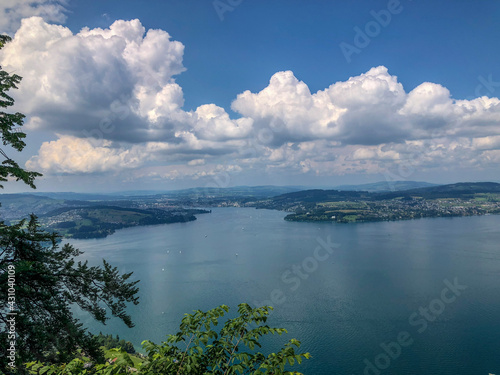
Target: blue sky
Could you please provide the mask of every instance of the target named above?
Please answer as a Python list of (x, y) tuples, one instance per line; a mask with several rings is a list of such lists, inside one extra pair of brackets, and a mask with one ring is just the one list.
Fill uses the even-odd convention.
[[(219, 17), (212, 1), (195, 0), (139, 2), (138, 1), (70, 1), (67, 25), (75, 32), (84, 27), (108, 27), (113, 20), (138, 18), (146, 28), (161, 28), (186, 46), (184, 62), (188, 72), (179, 76), (177, 80), (185, 90), (186, 109), (194, 109), (210, 100), (228, 109), (237, 94), (247, 89), (254, 92), (266, 86), (271, 76), (277, 71), (291, 70), (315, 92), (334, 82), (358, 75), (374, 66), (384, 65), (402, 82), (407, 92), (426, 80), (448, 87), (454, 98), (463, 99), (475, 95), (478, 76), (499, 73), (500, 50), (496, 48), (500, 35), (498, 24), (500, 5), (493, 1), (399, 1), (403, 11), (393, 16), (391, 20), (360, 54), (353, 54), (351, 63), (347, 62), (338, 45), (343, 42), (353, 44), (355, 26), (363, 28), (374, 17), (369, 13), (387, 9), (388, 1), (289, 1), (244, 0), (231, 11), (222, 10), (223, 22)], [(230, 1), (220, 1), (229, 5)]]
[[(0, 52), (0, 65), (25, 77), (16, 95), (17, 109), (27, 114), (28, 147), (17, 159), (45, 174), (38, 184), (41, 190), (91, 190), (170, 189), (193, 186), (219, 186), (275, 184), (332, 185), (378, 181), (386, 179), (425, 180), (439, 183), (480, 180), (498, 181), (500, 154), (500, 50), (496, 48), (500, 35), (496, 22), (500, 14), (500, 3), (491, 1), (316, 1), (200, 0), (122, 1), (14, 1), (0, 7), (0, 30), (14, 36), (14, 41)], [(346, 57), (341, 46), (355, 52)], [(157, 30), (149, 39), (145, 36), (149, 29)]]

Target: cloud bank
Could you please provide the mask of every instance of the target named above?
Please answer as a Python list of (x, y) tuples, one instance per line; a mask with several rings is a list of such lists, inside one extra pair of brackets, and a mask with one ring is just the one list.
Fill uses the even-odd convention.
[(223, 170), (237, 172), (253, 169), (263, 173), (285, 173), (328, 175), (356, 173), (381, 173), (403, 164), (424, 170), (440, 168), (490, 168), (500, 161), (500, 99), (483, 96), (472, 100), (455, 100), (446, 87), (426, 81), (407, 93), (395, 75), (391, 75), (386, 67), (379, 66), (357, 76), (338, 82), (314, 93), (290, 71), (277, 72), (270, 79), (268, 86), (257, 92), (246, 91), (237, 95), (230, 108), (241, 116), (234, 119), (222, 108), (213, 103), (204, 104), (192, 111), (184, 111), (184, 92), (174, 79), (186, 70), (183, 65), (184, 45), (162, 30), (145, 30), (139, 20), (116, 21), (107, 29), (84, 29), (75, 34), (63, 26), (48, 24), (42, 17), (32, 17), (23, 20), (13, 40), (1, 52), (0, 65), (24, 77), (16, 96), (18, 108), (30, 115), (27, 128), (48, 130), (58, 134), (58, 139), (42, 144), (38, 153), (27, 163), (28, 167), (50, 173), (84, 174), (127, 171), (127, 176), (163, 178), (199, 178)]

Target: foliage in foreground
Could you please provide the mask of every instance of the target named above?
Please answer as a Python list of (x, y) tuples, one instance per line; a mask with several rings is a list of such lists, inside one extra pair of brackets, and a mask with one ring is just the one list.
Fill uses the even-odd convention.
[(296, 349), (300, 347), (300, 342), (292, 338), (278, 352), (265, 355), (255, 349), (262, 347), (258, 340), (263, 336), (269, 334), (282, 334), (288, 332), (284, 329), (269, 327), (266, 323), (271, 307), (252, 308), (247, 304), (240, 304), (238, 310), (239, 314), (236, 318), (228, 319), (218, 332), (215, 329), (219, 321), (230, 309), (224, 305), (205, 312), (198, 310), (191, 314), (186, 314), (180, 326), (180, 330), (177, 334), (168, 336), (166, 341), (159, 345), (146, 340), (142, 344), (147, 353), (147, 357), (138, 369), (134, 369), (132, 360), (126, 352), (116, 348), (116, 362), (90, 366), (83, 360), (78, 358), (65, 365), (55, 366), (46, 366), (40, 363), (29, 363), (28, 367), (32, 374), (60, 375), (64, 374), (79, 375), (87, 374), (104, 375), (114, 375), (134, 373), (146, 375), (166, 374), (187, 375), (218, 374), (216, 375), (243, 374), (261, 375), (268, 374), (301, 374), (288, 371), (288, 367), (310, 357), (309, 353), (297, 353)]
[[(10, 107), (14, 105), (14, 99), (6, 93), (12, 89), (16, 89), (22, 78), (15, 74), (10, 74), (0, 68), (0, 132), (1, 140), (3, 145), (12, 147), (15, 151), (22, 151), (26, 145), (24, 141), (26, 134), (20, 131), (24, 121), (25, 116), (19, 112), (13, 113), (4, 112), (3, 109)], [(0, 188), (4, 188), (1, 182), (4, 182), (11, 178), (22, 181), (31, 187), (35, 189), (34, 181), (36, 177), (41, 176), (38, 172), (27, 171), (20, 167), (17, 162), (8, 157), (4, 151), (0, 148), (0, 153), (4, 159), (0, 164)], [(12, 39), (8, 36), (4, 35), (0, 35), (0, 49)]]

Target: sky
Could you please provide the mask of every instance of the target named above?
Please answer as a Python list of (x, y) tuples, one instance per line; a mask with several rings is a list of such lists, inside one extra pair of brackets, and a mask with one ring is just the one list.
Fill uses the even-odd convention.
[[(44, 173), (36, 182), (39, 191), (108, 192), (126, 190), (169, 190), (190, 187), (225, 187), (243, 185), (294, 185), (323, 187), (383, 181), (410, 180), (444, 183), (500, 180), (500, 54), (499, 1), (365, 0), (361, 1), (251, 0), (0, 0), (0, 31), (14, 38), (0, 52), (1, 68), (24, 77), (18, 89), (10, 92), (17, 102), (11, 110), (27, 114), (24, 128), (27, 146), (21, 153), (4, 146), (7, 155), (29, 169)], [(5, 183), (4, 193), (31, 190), (20, 182)]]

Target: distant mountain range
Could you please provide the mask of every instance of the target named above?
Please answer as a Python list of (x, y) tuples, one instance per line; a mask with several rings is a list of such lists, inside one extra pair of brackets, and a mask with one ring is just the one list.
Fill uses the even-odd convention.
[(364, 184), (356, 185), (342, 185), (332, 188), (334, 189), (344, 191), (360, 191), (375, 192), (396, 191), (400, 191), (413, 189), (427, 187), (439, 186), (439, 185), (426, 182), (412, 181), (380, 181), (380, 182)]
[[(199, 187), (175, 190), (135, 190), (105, 193), (86, 193), (64, 192), (40, 192), (36, 191), (28, 193), (16, 194), (0, 194), (0, 196), (11, 196), (26, 195), (51, 198), (56, 200), (75, 201), (99, 201), (122, 200), (136, 199), (142, 197), (163, 196), (181, 198), (220, 197), (237, 197), (241, 198), (245, 197), (262, 198), (276, 196), (282, 194), (299, 191), (313, 189), (313, 187), (303, 186), (282, 186), (264, 185), (262, 186), (211, 187)], [(324, 190), (334, 189), (344, 191), (388, 192), (391, 191), (399, 191), (425, 187), (440, 186), (432, 183), (413, 181), (380, 181), (380, 182), (356, 185), (343, 185), (335, 186), (330, 188), (324, 187)]]
[(189, 198), (212, 197), (235, 197), (262, 198), (274, 196), (290, 192), (304, 190), (309, 187), (303, 186), (279, 186), (265, 185), (263, 186), (248, 186), (226, 187), (199, 187), (176, 190), (136, 190), (107, 193), (85, 193), (63, 192), (37, 192), (21, 194), (3, 194), (6, 195), (27, 195), (47, 197), (58, 200), (102, 201), (139, 199), (142, 197), (150, 198), (156, 196), (162, 196), (174, 198)]
[(475, 194), (485, 194), (489, 193), (496, 194), (500, 193), (500, 183), (490, 182), (467, 182), (465, 183), (459, 183), (427, 187), (412, 189), (396, 192), (380, 193), (378, 198), (388, 199), (400, 197), (420, 196), (427, 199), (448, 198), (463, 198), (465, 199)]
[(28, 194), (0, 194), (0, 219), (5, 220), (14, 219), (24, 217), (32, 213), (39, 215), (55, 209), (68, 206), (65, 200), (59, 199), (54, 199), (40, 195)]
[(348, 200), (382, 200), (417, 196), (428, 199), (445, 198), (466, 198), (471, 195), (485, 193), (500, 193), (500, 183), (488, 182), (477, 182), (471, 183), (460, 183), (444, 185), (436, 185), (405, 190), (395, 191), (383, 191), (375, 192), (356, 190), (333, 190), (312, 189), (288, 193), (273, 197), (272, 201), (281, 203), (286, 202), (318, 202)]

